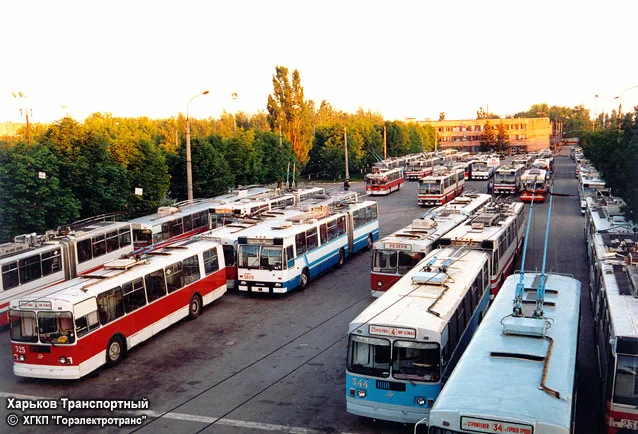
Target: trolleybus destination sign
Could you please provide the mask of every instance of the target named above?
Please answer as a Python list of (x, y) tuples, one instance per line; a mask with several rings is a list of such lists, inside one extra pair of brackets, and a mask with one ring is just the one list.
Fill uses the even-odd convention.
[(416, 339), (416, 330), (412, 329), (392, 327), (371, 325), (369, 327), (369, 335), (378, 335), (409, 338)]
[(528, 434), (533, 434), (533, 426), (508, 422), (484, 419), (462, 416), (461, 419), (461, 428), (464, 430), (481, 433), (495, 433)]

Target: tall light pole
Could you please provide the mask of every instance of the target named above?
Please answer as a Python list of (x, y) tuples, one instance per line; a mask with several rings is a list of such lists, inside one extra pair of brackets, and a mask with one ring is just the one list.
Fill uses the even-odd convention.
[[(21, 116), (23, 112), (24, 109), (24, 113), (26, 120), (27, 143), (30, 144), (30, 134), (29, 117), (29, 113), (31, 109), (25, 107), (20, 109)], [(26, 100), (26, 96), (27, 95), (22, 92), (12, 92), (13, 97), (18, 99), (25, 100)]]
[(187, 197), (189, 201), (193, 200), (192, 176), (191, 157), (190, 132), (190, 125), (188, 112), (189, 104), (196, 98), (202, 95), (206, 95), (210, 91), (206, 90), (191, 98), (188, 102), (186, 108), (186, 158), (187, 180)]
[(236, 123), (236, 107), (237, 93), (232, 93), (231, 97), (232, 97), (234, 103), (233, 106), (233, 113), (234, 131), (234, 136), (236, 137), (237, 126)]
[(621, 92), (620, 97), (618, 113), (619, 121), (619, 128), (621, 127), (622, 121), (622, 98), (625, 92), (632, 89), (637, 88), (638, 88), (638, 85), (636, 85), (626, 89)]
[(603, 101), (602, 112), (602, 127), (604, 128), (606, 127), (605, 110), (605, 106), (607, 102), (613, 101), (620, 98), (620, 96), (616, 96), (614, 97), (609, 99), (604, 102)]

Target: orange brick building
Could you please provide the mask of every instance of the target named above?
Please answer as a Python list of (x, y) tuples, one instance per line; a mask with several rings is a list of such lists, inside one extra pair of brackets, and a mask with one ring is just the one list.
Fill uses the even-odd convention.
[[(549, 117), (537, 118), (489, 119), (490, 124), (495, 128), (502, 123), (505, 128), (509, 143), (508, 148), (508, 153), (525, 152), (533, 152), (546, 148), (550, 148), (550, 138), (552, 131), (552, 126)], [(481, 140), (481, 135), (487, 120), (483, 119), (468, 120), (416, 121), (420, 124), (428, 124), (434, 127), (437, 132), (441, 149), (454, 148), (461, 151), (478, 152)]]

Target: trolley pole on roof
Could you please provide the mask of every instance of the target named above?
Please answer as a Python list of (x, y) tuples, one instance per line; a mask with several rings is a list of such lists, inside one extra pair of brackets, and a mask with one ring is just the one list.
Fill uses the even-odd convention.
[(193, 201), (192, 175), (191, 156), (190, 133), (190, 125), (188, 112), (189, 104), (196, 98), (202, 95), (206, 95), (210, 91), (206, 90), (191, 98), (188, 102), (186, 108), (186, 158), (187, 180), (187, 197), (189, 201)]

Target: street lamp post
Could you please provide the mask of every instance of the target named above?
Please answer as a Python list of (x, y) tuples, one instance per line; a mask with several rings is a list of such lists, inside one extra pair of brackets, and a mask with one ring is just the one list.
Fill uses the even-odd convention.
[[(29, 113), (31, 109), (24, 107), (26, 108), (20, 108), (20, 112), (22, 116), (23, 111), (24, 109), (24, 113), (26, 120), (27, 143), (30, 144), (30, 132), (29, 117)], [(26, 96), (27, 95), (22, 92), (12, 92), (13, 97), (18, 99), (25, 100), (26, 100)]]
[(621, 92), (620, 97), (618, 113), (619, 121), (619, 128), (621, 127), (622, 123), (622, 98), (625, 92), (632, 89), (637, 88), (638, 88), (638, 85), (636, 85), (626, 89)]
[(187, 197), (189, 201), (193, 201), (192, 173), (191, 160), (190, 130), (190, 125), (188, 112), (189, 104), (196, 98), (202, 95), (206, 95), (210, 91), (206, 90), (198, 94), (191, 98), (188, 102), (186, 108), (186, 158), (187, 180)]
[(608, 102), (613, 101), (620, 98), (620, 96), (616, 96), (614, 97), (609, 99), (604, 102), (602, 108), (602, 127), (604, 128), (606, 127), (605, 110), (605, 104)]

